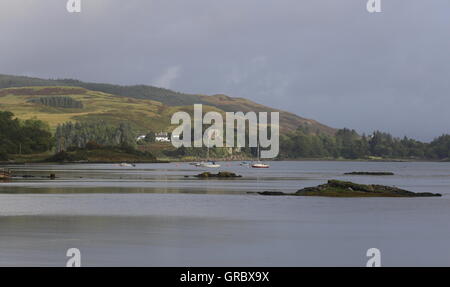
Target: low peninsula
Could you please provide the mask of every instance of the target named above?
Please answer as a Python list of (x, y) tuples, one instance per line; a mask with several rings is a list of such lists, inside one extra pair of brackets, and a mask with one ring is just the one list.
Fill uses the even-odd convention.
[(352, 172), (344, 173), (344, 175), (359, 175), (376, 176), (390, 176), (395, 174), (391, 172), (363, 172), (359, 171), (357, 172)]

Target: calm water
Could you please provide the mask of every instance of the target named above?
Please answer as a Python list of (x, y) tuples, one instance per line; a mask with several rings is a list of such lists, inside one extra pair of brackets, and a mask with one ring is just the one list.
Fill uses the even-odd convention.
[[(0, 183), (0, 266), (37, 265), (64, 266), (67, 259), (65, 255), (67, 248), (80, 248), (83, 266), (365, 266), (367, 249), (374, 247), (381, 249), (382, 264), (386, 266), (450, 266), (450, 163), (378, 163), (356, 162), (273, 162), (268, 170), (249, 169), (234, 163), (222, 163), (223, 169), (244, 175), (242, 179), (220, 180), (201, 180), (189, 177), (203, 171), (187, 164), (139, 164), (134, 168), (125, 168), (114, 165), (44, 165), (10, 166), (17, 175), (31, 175), (35, 177)], [(435, 192), (444, 194), (442, 198), (366, 198), (268, 197), (246, 194), (250, 191), (277, 190), (293, 193), (300, 188), (324, 183), (329, 179), (344, 179), (361, 183), (373, 183), (393, 185), (413, 191)], [(351, 171), (393, 171), (395, 176), (379, 177), (342, 175)], [(54, 173), (58, 178), (52, 181), (41, 177)]]

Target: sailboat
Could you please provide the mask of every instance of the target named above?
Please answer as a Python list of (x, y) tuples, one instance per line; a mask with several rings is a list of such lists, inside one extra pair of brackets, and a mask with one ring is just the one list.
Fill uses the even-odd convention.
[(197, 168), (198, 167), (214, 168), (218, 168), (222, 165), (215, 163), (217, 162), (211, 161), (209, 159), (209, 136), (208, 138), (207, 153), (207, 158), (209, 160), (205, 162), (203, 161), (199, 163), (196, 163)]
[(268, 168), (271, 166), (267, 164), (260, 161), (257, 162), (253, 164), (252, 163), (252, 168)]
[(269, 168), (270, 166), (268, 164), (261, 162), (260, 157), (260, 146), (258, 141), (257, 159), (258, 158), (257, 162), (254, 163), (250, 166), (253, 168)]
[(198, 163), (197, 167), (198, 166), (200, 167), (213, 168), (218, 168), (222, 165), (216, 163), (213, 161), (209, 161), (207, 162), (202, 162)]

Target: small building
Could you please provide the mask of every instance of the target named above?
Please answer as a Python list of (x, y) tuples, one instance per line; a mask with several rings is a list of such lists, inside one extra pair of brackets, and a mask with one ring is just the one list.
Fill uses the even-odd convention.
[(155, 141), (158, 142), (170, 142), (170, 138), (168, 133), (166, 132), (159, 132), (161, 133), (156, 133), (155, 136)]

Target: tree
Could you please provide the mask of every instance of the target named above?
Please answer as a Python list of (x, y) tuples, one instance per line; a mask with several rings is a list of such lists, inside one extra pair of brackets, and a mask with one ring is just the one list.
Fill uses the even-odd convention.
[(21, 153), (26, 154), (45, 152), (51, 149), (53, 145), (53, 138), (51, 133), (47, 124), (36, 119), (30, 119), (25, 121), (21, 121), (15, 118), (13, 113), (6, 111), (0, 112), (0, 151), (2, 159), (6, 159), (8, 154), (17, 154)]
[(67, 122), (58, 126), (56, 130), (55, 137), (57, 152), (77, 148), (85, 148), (88, 143), (94, 143), (103, 146), (122, 146), (132, 148), (134, 149), (135, 145), (135, 135), (129, 124), (125, 123), (122, 123), (117, 127), (108, 124), (102, 121), (98, 122), (78, 122), (74, 124), (71, 122)]

